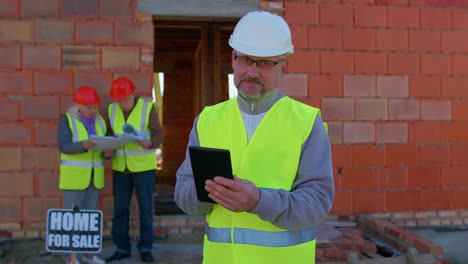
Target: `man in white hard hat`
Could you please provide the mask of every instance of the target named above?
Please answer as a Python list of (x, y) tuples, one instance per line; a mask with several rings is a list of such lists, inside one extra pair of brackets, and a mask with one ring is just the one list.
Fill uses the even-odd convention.
[(282, 17), (268, 12), (249, 12), (237, 24), (228, 42), (232, 49), (232, 65), (234, 73), (234, 82), (238, 90), (238, 97), (204, 109), (196, 119), (187, 145), (226, 149), (230, 150), (234, 180), (218, 176), (205, 182), (205, 189), (215, 203), (199, 202), (197, 197), (189, 153), (177, 173), (175, 196), (176, 203), (186, 213), (192, 215), (206, 215), (203, 263), (230, 263), (234, 264), (255, 263), (315, 263), (315, 228), (328, 214), (332, 206), (334, 189), (330, 144), (318, 109), (298, 102), (277, 92), (277, 87), (287, 68), (288, 56), (294, 52), (289, 27)]

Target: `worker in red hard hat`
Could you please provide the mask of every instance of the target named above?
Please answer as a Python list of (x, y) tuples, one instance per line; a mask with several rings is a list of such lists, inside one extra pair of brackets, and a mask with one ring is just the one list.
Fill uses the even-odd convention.
[(126, 112), (130, 111), (133, 107), (133, 102), (135, 98), (133, 95), (136, 89), (136, 88), (132, 81), (125, 77), (119, 77), (113, 81), (111, 86), (110, 95), (113, 100), (118, 101), (119, 105), (121, 106), (123, 111)]
[[(110, 262), (129, 258), (131, 254), (131, 248), (129, 232), (129, 209), (133, 188), (135, 189), (140, 213), (140, 239), (137, 246), (142, 262), (153, 262), (154, 258), (152, 254), (153, 234), (153, 195), (155, 186), (156, 158), (155, 149), (163, 142), (163, 134), (156, 109), (153, 103), (135, 95), (136, 88), (133, 82), (125, 77), (120, 77), (112, 81), (110, 95), (114, 102), (108, 105), (106, 117), (109, 127), (108, 135), (124, 136), (124, 125), (133, 127), (136, 134), (140, 136), (139, 140), (132, 142), (113, 151), (112, 159), (114, 205), (114, 213), (112, 223), (112, 237), (117, 249), (113, 255), (105, 261)], [(110, 154), (106, 152), (106, 157)]]
[[(71, 209), (76, 206), (80, 209), (97, 209), (100, 190), (104, 188), (104, 167), (102, 151), (93, 149), (95, 143), (89, 139), (91, 135), (103, 136), (107, 134), (107, 129), (105, 121), (98, 111), (101, 101), (99, 96), (95, 89), (89, 86), (81, 86), (76, 91), (73, 96), (74, 105), (69, 108), (60, 118), (57, 134), (58, 147), (61, 153), (60, 160), (60, 166), (59, 189), (64, 191), (64, 208)], [(76, 263), (84, 262), (91, 263), (105, 263), (105, 261), (95, 256), (85, 254), (78, 256)]]

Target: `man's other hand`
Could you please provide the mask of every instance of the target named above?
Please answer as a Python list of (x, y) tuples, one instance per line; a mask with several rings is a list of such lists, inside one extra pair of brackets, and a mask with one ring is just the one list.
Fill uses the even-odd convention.
[(209, 197), (216, 202), (230, 211), (241, 212), (249, 211), (256, 206), (260, 198), (260, 190), (255, 185), (255, 184), (247, 180), (241, 179), (236, 176), (235, 175), (233, 180), (218, 176), (211, 180), (207, 180), (205, 184), (205, 188), (209, 193)]
[(145, 149), (147, 149), (151, 147), (152, 146), (152, 142), (148, 140), (137, 140), (137, 143), (142, 147)]

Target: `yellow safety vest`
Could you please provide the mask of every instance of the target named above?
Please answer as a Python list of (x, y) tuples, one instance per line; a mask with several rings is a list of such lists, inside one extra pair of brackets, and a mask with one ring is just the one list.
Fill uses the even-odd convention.
[[(303, 144), (310, 134), (314, 121), (320, 110), (295, 101), (285, 96), (277, 102), (266, 114), (248, 143), (244, 124), (236, 99), (205, 108), (200, 115), (197, 125), (197, 130), (201, 146), (216, 148), (230, 149), (233, 173), (240, 178), (252, 181), (258, 188), (267, 188), (291, 190), (297, 172)], [(315, 263), (315, 232), (314, 227), (291, 231), (281, 228), (261, 219), (257, 215), (246, 212), (238, 213), (230, 211), (218, 205), (214, 205), (213, 209), (206, 217), (207, 224), (205, 228), (204, 245), (204, 264), (227, 264), (264, 263), (268, 264), (301, 263)]]
[[(151, 170), (156, 168), (156, 157), (155, 148), (145, 149), (135, 142), (132, 142), (116, 149), (112, 161), (112, 169), (117, 171), (124, 172), (126, 167), (132, 172), (139, 172)], [(128, 117), (127, 123), (131, 124), (137, 130), (145, 135), (147, 140), (151, 140), (151, 134), (149, 128), (149, 117), (153, 107), (153, 103), (143, 100), (140, 97)], [(115, 136), (122, 137), (124, 133), (123, 134), (122, 126), (126, 123), (124, 117), (123, 111), (118, 103), (111, 103), (108, 108), (109, 121)]]
[[(104, 188), (104, 166), (103, 162), (102, 151), (89, 150), (83, 153), (69, 154), (61, 153), (59, 186), (59, 189), (64, 190), (83, 190), (89, 187), (91, 180), (91, 172), (93, 172), (94, 186), (96, 189), (100, 189)], [(87, 130), (81, 121), (73, 117), (68, 113), (66, 113), (68, 120), (69, 127), (72, 133), (72, 142), (77, 142), (87, 140), (89, 139)], [(96, 116), (95, 126), (96, 134), (102, 136), (106, 134), (106, 127), (105, 122), (101, 116)]]

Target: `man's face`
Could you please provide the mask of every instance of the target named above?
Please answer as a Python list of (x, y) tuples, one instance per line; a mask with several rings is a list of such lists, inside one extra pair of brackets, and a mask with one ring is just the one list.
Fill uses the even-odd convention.
[(285, 56), (263, 57), (249, 56), (233, 49), (232, 56), (232, 66), (234, 73), (234, 83), (238, 90), (240, 96), (249, 101), (258, 101), (272, 91), (277, 88), (280, 80), (286, 71), (287, 63)]
[(124, 112), (128, 112), (133, 108), (134, 104), (134, 95), (132, 94), (126, 98), (118, 101), (118, 103)]
[(79, 105), (78, 109), (79, 113), (81, 113), (85, 118), (90, 119), (97, 115), (99, 109), (99, 105)]

